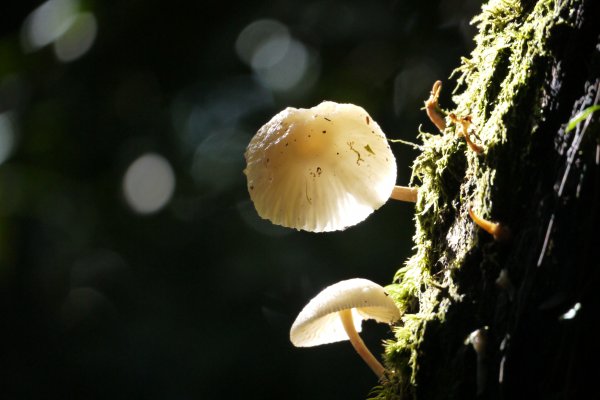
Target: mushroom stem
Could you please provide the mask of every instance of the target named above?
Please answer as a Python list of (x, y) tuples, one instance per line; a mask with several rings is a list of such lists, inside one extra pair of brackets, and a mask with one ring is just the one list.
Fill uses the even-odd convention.
[(471, 150), (480, 155), (484, 150), (482, 147), (476, 144), (470, 139), (469, 128), (472, 122), (471, 116), (462, 117), (458, 117), (454, 114), (452, 112), (449, 116), (453, 123), (460, 124), (461, 128), (461, 135), (464, 137), (467, 144)]
[(368, 349), (359, 335), (354, 326), (351, 309), (340, 310), (339, 313), (340, 319), (352, 345), (361, 358), (363, 359), (376, 375), (381, 379), (384, 375), (385, 369), (382, 365), (373, 355)]
[(425, 102), (425, 106), (426, 112), (429, 118), (442, 133), (446, 127), (446, 123), (444, 118), (440, 110), (438, 105), (439, 97), (441, 90), (442, 82), (438, 80), (434, 84), (431, 91), (429, 99)]
[(418, 188), (414, 187), (395, 186), (390, 196), (391, 199), (408, 202), (416, 202), (417, 200)]
[(477, 396), (481, 396), (485, 392), (487, 375), (486, 355), (487, 339), (487, 328), (482, 328), (471, 333), (469, 339), (477, 355), (477, 368), (476, 372), (477, 392)]
[(510, 230), (499, 223), (492, 222), (485, 219), (479, 216), (470, 208), (469, 210), (469, 214), (474, 223), (482, 229), (493, 236), (494, 240), (498, 241), (502, 241), (507, 240), (510, 236)]

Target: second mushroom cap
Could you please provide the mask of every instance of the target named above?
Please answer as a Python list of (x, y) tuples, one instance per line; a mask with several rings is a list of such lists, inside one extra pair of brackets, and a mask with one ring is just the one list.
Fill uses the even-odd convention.
[(387, 295), (381, 286), (369, 280), (360, 278), (341, 281), (326, 288), (310, 301), (299, 314), (292, 326), (290, 332), (291, 342), (298, 347), (308, 347), (337, 342), (349, 339), (347, 334), (338, 315), (340, 311), (347, 310), (351, 311), (356, 332), (361, 332), (362, 320), (373, 319), (378, 322), (390, 324), (400, 319), (401, 315), (399, 310), (392, 299)]

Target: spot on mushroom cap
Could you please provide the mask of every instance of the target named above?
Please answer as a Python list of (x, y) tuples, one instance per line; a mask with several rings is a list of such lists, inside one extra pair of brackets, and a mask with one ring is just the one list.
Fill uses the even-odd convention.
[(342, 104), (326, 101), (310, 109), (286, 108), (260, 128), (249, 144), (245, 153), (247, 182), (249, 192), (258, 214), (276, 224), (301, 230), (317, 232), (340, 230), (359, 223), (388, 200), (396, 182), (396, 162), (384, 133), (363, 108), (350, 104)]
[(308, 303), (300, 313), (293, 324), (290, 331), (290, 340), (297, 347), (307, 347), (347, 340), (349, 340), (338, 314), (341, 310), (351, 309), (356, 331), (361, 332), (362, 319), (373, 319), (381, 323), (391, 323), (400, 319), (400, 312), (392, 299), (388, 297), (381, 286), (367, 279), (357, 278), (339, 282), (326, 288)]

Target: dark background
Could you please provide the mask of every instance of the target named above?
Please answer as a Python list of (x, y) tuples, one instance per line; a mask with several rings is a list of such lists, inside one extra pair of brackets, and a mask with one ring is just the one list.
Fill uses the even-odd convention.
[[(411, 253), (412, 205), (390, 202), (362, 223), (341, 233), (312, 234), (275, 227), (256, 216), (245, 187), (243, 151), (256, 129), (286, 106), (311, 107), (325, 99), (362, 105), (390, 136), (418, 143), (419, 124), (427, 131), (434, 131), (421, 108), (435, 79), (446, 79), (472, 47), (473, 28), (467, 23), (478, 10), (477, 1), (249, 1), (245, 2), (129, 0), (120, 2), (51, 0), (45, 3), (22, 0), (0, 14), (0, 306), (2, 398), (277, 399), (364, 399), (377, 380), (346, 342), (309, 349), (296, 349), (289, 343), (289, 327), (304, 304), (325, 286), (347, 278), (364, 277), (385, 285)], [(165, 205), (144, 213), (124, 192), (124, 177), (134, 161), (149, 153), (160, 155), (159, 171), (143, 169), (133, 180), (141, 185), (141, 201), (157, 187), (165, 189)], [(409, 184), (411, 163), (417, 153), (407, 145), (392, 144), (398, 163), (398, 184)], [(381, 340), (392, 337), (388, 327), (366, 323), (365, 339), (376, 355), (382, 352)], [(57, 27), (45, 43), (30, 39), (46, 25)], [(450, 104), (450, 81), (441, 101)], [(175, 184), (170, 198), (168, 184)]]

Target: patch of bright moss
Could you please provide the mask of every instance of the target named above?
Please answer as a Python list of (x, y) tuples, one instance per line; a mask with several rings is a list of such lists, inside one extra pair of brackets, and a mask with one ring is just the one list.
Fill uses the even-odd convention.
[[(476, 46), (469, 59), (465, 58), (455, 72), (458, 76), (453, 99), (456, 105), (452, 112), (459, 116), (472, 116), (474, 140), (486, 150), (480, 156), (468, 149), (463, 138), (456, 133), (456, 127), (451, 125), (441, 134), (420, 133), (422, 152), (413, 163), (413, 179), (421, 186), (416, 209), (415, 253), (395, 275), (393, 284), (386, 287), (392, 297), (405, 312), (401, 323), (394, 330), (395, 338), (386, 343), (386, 361), (391, 373), (387, 380), (372, 392), (373, 398), (388, 399), (414, 397), (418, 381), (420, 348), (429, 325), (443, 323), (450, 305), (461, 301), (463, 294), (455, 279), (456, 273), (477, 244), (476, 228), (468, 216), (470, 206), (481, 216), (488, 218), (494, 214), (494, 186), (496, 182), (499, 156), (509, 149), (514, 138), (535, 132), (536, 105), (539, 101), (540, 63), (547, 62), (548, 41), (555, 26), (566, 22), (559, 15), (580, 0), (563, 1), (553, 0), (528, 1), (510, 0), (490, 0), (473, 20), (480, 31), (475, 38)], [(531, 111), (524, 114), (523, 108)]]

